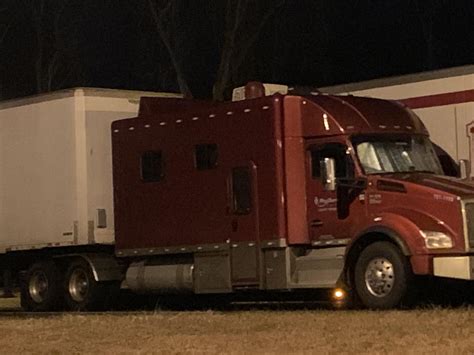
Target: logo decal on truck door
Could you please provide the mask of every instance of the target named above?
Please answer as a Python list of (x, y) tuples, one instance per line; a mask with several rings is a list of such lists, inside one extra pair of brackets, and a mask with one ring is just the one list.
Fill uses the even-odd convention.
[(380, 194), (369, 194), (369, 204), (381, 204), (382, 202), (382, 195)]
[(320, 198), (316, 196), (314, 199), (314, 203), (317, 207), (318, 212), (331, 211), (336, 211), (337, 209), (337, 200), (338, 199), (329, 197), (330, 198)]

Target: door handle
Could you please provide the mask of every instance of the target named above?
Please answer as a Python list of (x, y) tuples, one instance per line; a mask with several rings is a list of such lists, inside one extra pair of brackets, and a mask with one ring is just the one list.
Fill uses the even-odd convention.
[(320, 220), (313, 220), (310, 222), (310, 226), (313, 227), (319, 227), (323, 225), (323, 222)]

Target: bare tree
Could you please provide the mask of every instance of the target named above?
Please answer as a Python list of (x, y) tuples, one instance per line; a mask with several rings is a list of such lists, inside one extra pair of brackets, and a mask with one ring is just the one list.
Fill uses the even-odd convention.
[(258, 8), (258, 1), (252, 0), (227, 0), (225, 12), (224, 39), (221, 51), (219, 65), (217, 70), (217, 74), (213, 89), (213, 98), (216, 100), (223, 100), (226, 90), (234, 84), (234, 79), (238, 78), (238, 73), (248, 56), (250, 49), (254, 47), (263, 29), (268, 21), (285, 2), (284, 0), (273, 1)]
[(58, 66), (58, 58), (59, 54), (55, 45), (57, 32), (57, 26), (62, 10), (57, 11), (52, 22), (53, 28), (51, 28), (51, 21), (50, 14), (47, 8), (46, 0), (34, 0), (29, 2), (28, 6), (31, 10), (31, 21), (36, 42), (36, 54), (34, 63), (36, 83), (36, 89), (38, 93), (50, 91), (52, 87), (53, 78)]
[[(253, 0), (227, 0), (223, 8), (220, 2), (208, 2), (208, 10), (209, 24), (216, 23), (224, 14), (224, 21), (216, 26), (214, 31), (220, 52), (215, 81), (213, 87), (213, 98), (217, 100), (223, 100), (226, 92), (238, 79), (242, 66), (248, 58), (249, 53), (256, 43), (268, 21), (283, 4), (286, 0), (280, 0), (264, 2)], [(189, 60), (187, 50), (190, 43), (186, 43), (187, 38), (183, 28), (187, 25), (179, 16), (180, 5), (184, 1), (174, 0), (146, 0), (156, 27), (157, 32), (169, 55), (170, 60), (176, 74), (176, 79), (181, 92), (186, 96), (192, 96), (184, 70), (185, 63)]]
[(186, 97), (192, 97), (192, 94), (187, 82), (184, 72), (182, 64), (184, 60), (183, 55), (184, 47), (182, 41), (182, 39), (179, 34), (181, 25), (178, 12), (179, 8), (179, 1), (170, 0), (162, 1), (147, 0), (148, 4), (157, 32), (169, 55), (170, 60), (176, 74), (176, 79), (181, 93)]
[[(0, 46), (2, 45), (5, 38), (12, 24), (11, 18), (10, 21), (4, 21), (7, 23), (2, 23), (0, 27)], [(7, 12), (7, 7), (2, 7), (4, 8), (0, 8), (0, 15), (2, 15)]]
[(65, 11), (69, 0), (59, 0), (52, 12), (51, 27), (49, 36), (55, 45), (50, 49), (47, 60), (45, 60), (41, 69), (44, 73), (43, 84), (43, 88), (47, 91), (58, 89), (64, 87), (69, 82), (77, 82), (82, 85), (84, 74), (80, 61), (69, 54), (65, 44), (66, 40), (64, 37), (65, 30), (63, 24), (65, 22), (66, 13)]
[(74, 77), (78, 79), (82, 77), (82, 72), (78, 61), (67, 60), (68, 55), (64, 37), (65, 32), (65, 12), (70, 0), (22, 0), (17, 3), (19, 7), (16, 12), (23, 14), (26, 18), (25, 22), (31, 25), (35, 54), (33, 57), (33, 66), (35, 81), (35, 91), (38, 93), (47, 92), (61, 88)]
[[(12, 15), (8, 13), (11, 4), (7, 3), (5, 3), (0, 9), (0, 50), (3, 45), (5, 39), (13, 23)], [(0, 101), (4, 96), (4, 81), (0, 79)], [(0, 77), (4, 78), (4, 74), (0, 72)], [(2, 70), (4, 68), (0, 67), (0, 70)]]
[(34, 0), (29, 5), (31, 9), (32, 24), (35, 33), (37, 50), (35, 64), (34, 62), (36, 81), (36, 89), (38, 93), (45, 91), (43, 83), (43, 65), (45, 53), (45, 46), (47, 41), (45, 37), (46, 31), (44, 23), (45, 5), (45, 0)]
[(434, 26), (436, 18), (440, 13), (443, 6), (449, 3), (447, 0), (424, 1), (418, 0), (413, 0), (413, 6), (418, 16), (422, 29), (423, 38), (426, 46), (425, 69), (430, 70), (436, 67), (435, 43), (434, 30)]

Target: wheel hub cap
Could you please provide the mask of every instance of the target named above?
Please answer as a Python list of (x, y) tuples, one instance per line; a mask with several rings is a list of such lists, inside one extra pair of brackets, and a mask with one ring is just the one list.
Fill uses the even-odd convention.
[(71, 275), (69, 282), (69, 293), (72, 299), (77, 302), (83, 302), (88, 294), (89, 288), (89, 282), (88, 277), (83, 270), (75, 270)]
[(375, 258), (370, 261), (367, 267), (365, 274), (365, 280), (366, 286), (369, 292), (373, 295), (377, 297), (384, 297), (388, 295), (392, 290), (395, 279), (393, 265), (390, 261), (384, 258)]
[(48, 280), (45, 273), (41, 271), (36, 271), (30, 279), (28, 286), (29, 293), (32, 300), (37, 303), (42, 303), (45, 299), (46, 295), (48, 291)]

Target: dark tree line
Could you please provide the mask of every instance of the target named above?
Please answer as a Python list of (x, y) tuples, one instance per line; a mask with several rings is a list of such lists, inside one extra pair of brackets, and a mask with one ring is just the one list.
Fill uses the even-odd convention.
[(474, 62), (474, 40), (473, 36), (474, 4), (471, 0), (400, 0), (388, 1), (366, 0), (354, 2), (319, 0), (225, 0), (219, 1), (197, 0), (44, 0), (0, 0), (0, 99), (27, 95), (76, 86), (93, 86), (160, 91), (179, 91), (187, 96), (210, 97), (220, 100), (228, 97), (232, 88), (251, 80), (320, 86), (470, 63)]

